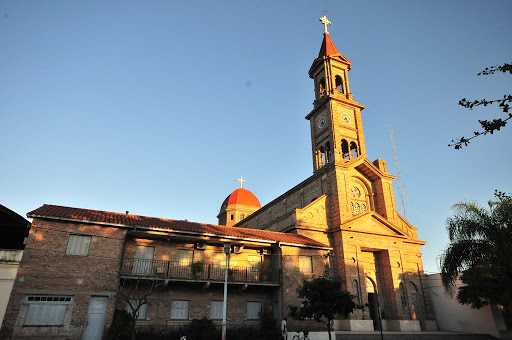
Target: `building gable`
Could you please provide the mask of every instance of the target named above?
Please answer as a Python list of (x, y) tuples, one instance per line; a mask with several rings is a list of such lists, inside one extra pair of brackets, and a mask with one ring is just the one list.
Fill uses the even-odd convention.
[(303, 208), (295, 210), (296, 214), (296, 220), (297, 226), (306, 226), (327, 227), (328, 222), (326, 212), (326, 205), (327, 195), (324, 194)]

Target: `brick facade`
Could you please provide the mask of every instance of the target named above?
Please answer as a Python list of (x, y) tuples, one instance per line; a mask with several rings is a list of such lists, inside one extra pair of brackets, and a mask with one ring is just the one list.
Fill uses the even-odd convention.
[[(115, 304), (114, 297), (118, 278), (126, 231), (118, 228), (111, 228), (103, 226), (73, 223), (52, 222), (38, 219), (34, 219), (28, 238), (24, 254), (17, 275), (2, 327), (1, 336), (19, 338), (49, 336), (61, 336), (65, 338), (80, 338), (83, 330), (91, 296), (105, 296), (109, 297), (105, 324), (110, 324)], [(25, 301), (26, 295), (58, 295), (73, 296), (74, 303), (67, 308), (63, 326), (38, 327), (34, 326), (23, 326), (28, 307)], [(85, 235), (91, 236), (89, 256), (75, 256), (65, 254), (70, 234)]]
[[(278, 320), (287, 315), (286, 305), (297, 304), (296, 290), (302, 279), (323, 274), (329, 266), (325, 256), (332, 249), (310, 239), (281, 233), (271, 233), (188, 222), (184, 229), (195, 227), (203, 231), (185, 234), (180, 228), (182, 221), (163, 220), (130, 215), (130, 220), (123, 219), (121, 214), (52, 206), (43, 206), (31, 215), (34, 219), (1, 332), (2, 339), (25, 339), (39, 337), (57, 339), (81, 339), (91, 318), (90, 309), (92, 298), (103, 297), (107, 300), (102, 333), (105, 334), (112, 321), (114, 309), (127, 309), (127, 301), (122, 296), (127, 292), (132, 297), (141, 297), (149, 290), (145, 317), (136, 322), (140, 325), (167, 325), (182, 324), (193, 319), (210, 318), (220, 325), (219, 315), (212, 312), (212, 304), (223, 300), (223, 289), (225, 261), (224, 242), (231, 242), (230, 265), (228, 280), (228, 306), (227, 323), (238, 325), (260, 325), (259, 315), (249, 315), (248, 304), (256, 304)], [(29, 308), (34, 298), (70, 298), (61, 320), (57, 325), (31, 324)], [(89, 238), (86, 255), (70, 255), (70, 244), (76, 236)], [(172, 317), (173, 301), (187, 301), (188, 309), (185, 319)], [(311, 257), (311, 272), (300, 272), (299, 256)], [(175, 229), (167, 228), (164, 232), (158, 221), (178, 225)], [(52, 214), (53, 209), (71, 211), (64, 216)], [(105, 222), (108, 214), (115, 215), (117, 221)], [(209, 232), (207, 237), (205, 228), (215, 228), (217, 234)], [(148, 228), (141, 219), (149, 220), (154, 226)], [(143, 251), (149, 252), (150, 257), (140, 257)], [(228, 236), (239, 232), (239, 237)], [(135, 226), (137, 222), (145, 228)], [(45, 215), (39, 211), (49, 211)]]

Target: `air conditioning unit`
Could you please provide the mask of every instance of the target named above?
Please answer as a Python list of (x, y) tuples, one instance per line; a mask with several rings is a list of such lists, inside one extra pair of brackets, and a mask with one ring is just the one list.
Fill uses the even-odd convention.
[(197, 243), (196, 245), (196, 249), (199, 250), (205, 250), (206, 248), (206, 243)]
[(238, 254), (242, 252), (243, 248), (243, 246), (233, 246), (233, 253)]
[(269, 248), (265, 248), (260, 250), (260, 254), (265, 255), (271, 255), (271, 249)]

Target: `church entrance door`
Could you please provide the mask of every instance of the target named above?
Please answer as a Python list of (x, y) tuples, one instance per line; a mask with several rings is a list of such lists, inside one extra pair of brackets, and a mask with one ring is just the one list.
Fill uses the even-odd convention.
[(370, 316), (373, 321), (374, 330), (380, 330), (380, 325), (379, 321), (378, 310), (377, 299), (378, 297), (376, 293), (368, 293), (368, 301)]

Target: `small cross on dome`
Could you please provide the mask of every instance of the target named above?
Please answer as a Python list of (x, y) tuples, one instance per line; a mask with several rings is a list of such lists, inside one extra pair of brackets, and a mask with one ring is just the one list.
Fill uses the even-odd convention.
[(242, 176), (238, 179), (236, 180), (240, 182), (240, 188), (243, 188), (243, 182), (245, 182), (245, 181)]
[(329, 33), (327, 29), (327, 26), (331, 24), (331, 22), (327, 19), (325, 15), (323, 16), (319, 19), (322, 23), (324, 26), (324, 31), (325, 33)]

